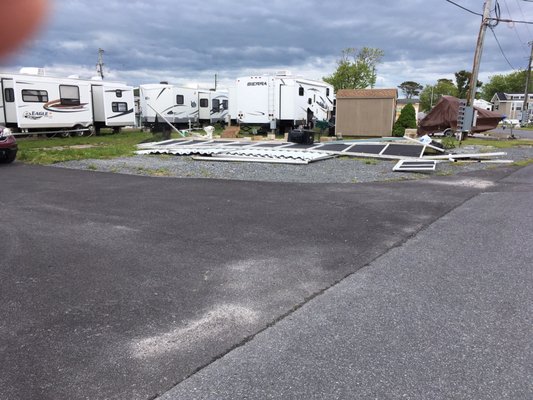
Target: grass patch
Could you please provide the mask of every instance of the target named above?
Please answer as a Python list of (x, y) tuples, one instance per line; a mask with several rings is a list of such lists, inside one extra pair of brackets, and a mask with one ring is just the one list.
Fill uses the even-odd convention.
[(56, 138), (21, 138), (17, 139), (19, 150), (17, 156), (17, 160), (32, 164), (51, 164), (73, 160), (92, 159), (106, 159), (131, 156), (133, 155), (137, 144), (152, 137), (151, 133), (136, 131), (98, 136), (84, 137)]
[(508, 148), (520, 146), (533, 146), (533, 140), (496, 140), (473, 138), (469, 138), (461, 142), (461, 146), (475, 145), (484, 146), (491, 146), (497, 148)]
[(169, 169), (165, 168), (152, 169), (140, 167), (138, 167), (137, 170), (140, 173), (146, 175), (160, 177), (167, 177), (172, 175), (172, 174)]
[(363, 158), (359, 160), (367, 165), (375, 165), (379, 163), (380, 162), (376, 159), (370, 158)]
[(512, 163), (513, 166), (517, 166), (522, 167), (527, 166), (533, 164), (533, 158), (531, 158), (529, 159), (523, 160)]

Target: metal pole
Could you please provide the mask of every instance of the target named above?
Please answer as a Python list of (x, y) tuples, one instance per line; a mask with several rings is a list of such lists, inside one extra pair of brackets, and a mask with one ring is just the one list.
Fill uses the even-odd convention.
[(527, 44), (529, 44), (531, 48), (531, 52), (529, 60), (526, 78), (525, 89), (525, 93), (523, 105), (522, 110), (522, 123), (526, 125), (526, 127), (529, 123), (528, 105), (529, 89), (529, 85), (532, 65), (533, 59), (533, 41), (531, 41)]
[(103, 49), (99, 48), (98, 53), (98, 61), (96, 66), (98, 75), (100, 76), (103, 81), (104, 78), (103, 68), (104, 66), (103, 57), (104, 51)]
[[(485, 0), (482, 21), (480, 27), (476, 48), (474, 58), (472, 71), (469, 86), (469, 90), (467, 94), (467, 106), (472, 107), (475, 99), (475, 95), (477, 90), (477, 86), (479, 70), (482, 55), (484, 39), (487, 27), (489, 25), (490, 17), (490, 11), (492, 4), (492, 0)], [(461, 131), (459, 135), (460, 142), (463, 138), (463, 134)]]
[(470, 85), (469, 90), (467, 97), (467, 106), (472, 106), (475, 99), (475, 95), (477, 90), (477, 85), (479, 70), (480, 63), (482, 55), (484, 39), (486, 30), (489, 23), (491, 5), (493, 0), (485, 0), (483, 16), (478, 37), (474, 59), (472, 72), (469, 85)]

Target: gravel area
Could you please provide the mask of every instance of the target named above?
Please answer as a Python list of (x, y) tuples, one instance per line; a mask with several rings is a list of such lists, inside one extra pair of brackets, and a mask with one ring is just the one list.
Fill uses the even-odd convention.
[[(224, 179), (252, 181), (285, 182), (314, 183), (350, 183), (422, 179), (435, 175), (450, 175), (463, 172), (496, 167), (501, 164), (485, 163), (450, 162), (438, 163), (435, 173), (419, 173), (393, 172), (392, 169), (396, 161), (390, 161), (344, 157), (319, 161), (306, 165), (294, 165), (242, 162), (196, 161), (187, 156), (149, 155), (137, 155), (132, 157), (103, 160), (92, 159), (59, 163), (53, 166), (68, 168), (159, 177)], [(507, 155), (500, 158), (519, 161), (533, 158), (533, 146), (512, 147), (504, 150), (485, 146), (468, 146), (454, 151), (464, 153), (488, 152), (505, 151)]]

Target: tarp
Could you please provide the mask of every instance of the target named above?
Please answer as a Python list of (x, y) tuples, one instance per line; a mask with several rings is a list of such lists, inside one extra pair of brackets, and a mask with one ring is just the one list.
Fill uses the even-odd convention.
[[(419, 122), (418, 133), (420, 135), (428, 134), (436, 132), (441, 132), (448, 128), (457, 129), (457, 120), (459, 108), (459, 99), (452, 96), (442, 96), (434, 108)], [(499, 122), (505, 117), (501, 114), (476, 107), (474, 107), (478, 114), (476, 126), (472, 128), (472, 132), (482, 132), (496, 128)]]

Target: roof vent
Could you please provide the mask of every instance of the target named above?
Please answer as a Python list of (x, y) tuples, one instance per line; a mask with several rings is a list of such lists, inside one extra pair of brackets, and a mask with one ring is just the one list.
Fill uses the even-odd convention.
[(169, 84), (168, 81), (161, 81), (160, 84), (167, 85)]

